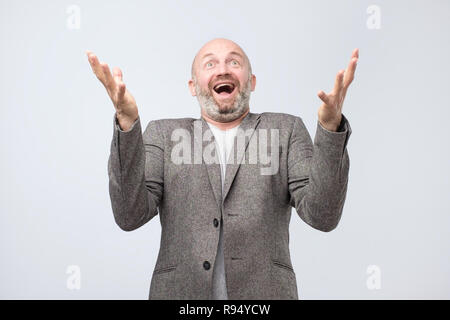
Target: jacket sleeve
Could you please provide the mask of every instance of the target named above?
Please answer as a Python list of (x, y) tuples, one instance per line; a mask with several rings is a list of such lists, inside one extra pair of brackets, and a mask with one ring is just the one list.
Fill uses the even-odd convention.
[(158, 214), (158, 207), (161, 201), (163, 192), (164, 158), (163, 140), (156, 121), (150, 121), (142, 136), (140, 116), (127, 131), (123, 131), (120, 127), (114, 113), (114, 127), (113, 136), (108, 163), (109, 191), (112, 209), (115, 221), (120, 228), (125, 231), (132, 231), (142, 226)]
[(296, 117), (289, 143), (288, 158), (288, 181), (290, 196), (290, 203), (296, 210), (301, 219), (314, 228), (326, 232), (335, 229), (341, 217), (346, 196), (348, 180), (349, 164), (349, 158), (346, 146), (351, 133), (351, 126), (346, 118), (342, 113), (342, 121), (337, 131), (333, 132), (326, 129), (317, 120), (317, 127), (314, 144), (301, 118)]

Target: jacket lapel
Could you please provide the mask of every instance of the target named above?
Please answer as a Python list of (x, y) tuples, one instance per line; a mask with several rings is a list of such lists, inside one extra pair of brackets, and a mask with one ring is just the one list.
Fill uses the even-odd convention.
[[(219, 209), (222, 207), (222, 203), (226, 197), (243, 158), (249, 142), (260, 120), (260, 114), (256, 114), (249, 112), (242, 121), (237, 131), (234, 141), (229, 160), (231, 162), (226, 164), (226, 171), (223, 192), (221, 186), (221, 169), (217, 151), (215, 151), (215, 159), (214, 163), (206, 163), (203, 158), (203, 155), (208, 145), (215, 144), (215, 138), (210, 129), (206, 121), (203, 117), (195, 121), (201, 121), (201, 132), (194, 132), (194, 148), (201, 148), (202, 160), (202, 165), (206, 167), (210, 183), (212, 189)], [(251, 134), (245, 138), (245, 132), (248, 130), (252, 130)], [(238, 144), (237, 140), (239, 136), (245, 143)], [(207, 137), (204, 133), (209, 130), (211, 134)], [(210, 140), (206, 138), (210, 136)], [(205, 136), (205, 140), (202, 138)]]
[[(230, 158), (227, 160), (231, 163), (227, 163), (226, 168), (225, 180), (222, 201), (224, 201), (229, 191), (234, 180), (234, 178), (239, 168), (250, 140), (252, 137), (260, 120), (260, 114), (249, 113), (244, 118), (241, 123), (237, 131), (236, 136), (234, 140), (233, 146), (230, 153)], [(244, 137), (247, 130), (251, 130), (251, 133), (249, 133), (248, 137)], [(237, 143), (237, 141), (245, 141), (245, 143)]]
[[(197, 150), (201, 155), (201, 165), (206, 167), (211, 187), (213, 191), (219, 210), (221, 209), (222, 188), (221, 187), (221, 169), (218, 155), (216, 151), (214, 151), (215, 155), (215, 159), (213, 163), (209, 163), (205, 162), (203, 156), (206, 148), (211, 144), (215, 146), (215, 138), (206, 121), (202, 117), (196, 120), (193, 128), (194, 132), (194, 154)], [(209, 139), (204, 133), (208, 131), (210, 132)], [(198, 131), (195, 133), (196, 127)], [(206, 140), (202, 139), (205, 137)]]

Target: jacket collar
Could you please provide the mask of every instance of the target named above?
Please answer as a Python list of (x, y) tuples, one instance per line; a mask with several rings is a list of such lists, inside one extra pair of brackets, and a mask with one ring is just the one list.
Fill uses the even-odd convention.
[[(228, 194), (237, 172), (239, 168), (250, 140), (260, 121), (260, 114), (258, 114), (249, 112), (242, 120), (236, 134), (230, 156), (230, 163), (226, 163), (226, 171), (223, 192), (221, 186), (221, 170), (217, 152), (215, 153), (216, 159), (215, 163), (209, 164), (202, 159), (202, 165), (206, 167), (213, 192), (219, 209), (222, 209), (222, 204)], [(211, 139), (203, 141), (203, 135), (207, 130), (211, 131), (206, 121), (202, 116), (196, 121), (200, 120), (202, 124), (202, 135), (194, 135), (196, 139), (195, 143), (197, 147), (202, 146), (202, 153), (208, 145), (215, 142), (215, 136), (211, 133)], [(240, 139), (244, 139), (246, 131), (248, 133), (248, 137), (243, 140), (237, 140), (239, 135)], [(245, 141), (245, 143), (238, 144), (237, 141)]]

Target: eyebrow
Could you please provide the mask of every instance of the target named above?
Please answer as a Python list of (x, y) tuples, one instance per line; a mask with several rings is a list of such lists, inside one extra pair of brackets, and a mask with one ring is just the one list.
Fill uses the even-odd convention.
[[(243, 60), (243, 58), (242, 54), (239, 53), (235, 51), (233, 51), (228, 54), (230, 55), (236, 55), (242, 58)], [(204, 55), (203, 56), (201, 59), (202, 60), (207, 57), (215, 54), (211, 53), (208, 53)]]

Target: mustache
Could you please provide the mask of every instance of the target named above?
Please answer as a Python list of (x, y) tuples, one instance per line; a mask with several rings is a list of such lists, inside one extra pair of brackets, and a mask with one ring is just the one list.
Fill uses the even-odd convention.
[(209, 90), (212, 91), (214, 87), (217, 83), (222, 82), (228, 81), (233, 83), (238, 90), (240, 90), (240, 83), (230, 75), (223, 75), (225, 76), (220, 76), (215, 79), (214, 81), (210, 81), (210, 82), (208, 85)]

